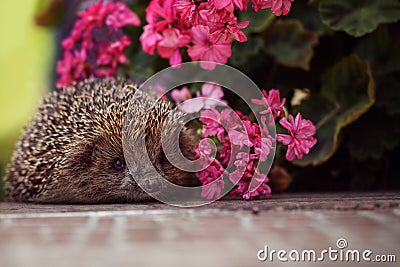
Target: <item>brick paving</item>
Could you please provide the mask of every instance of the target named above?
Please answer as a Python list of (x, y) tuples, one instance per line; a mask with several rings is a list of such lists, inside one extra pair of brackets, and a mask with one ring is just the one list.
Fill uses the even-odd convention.
[[(301, 262), (282, 263), (277, 260), (261, 262), (257, 259), (257, 252), (266, 245), (271, 249), (300, 250), (313, 249), (319, 252), (330, 247), (337, 250), (336, 241), (340, 238), (346, 238), (348, 245), (346, 249), (371, 250), (374, 254), (394, 254), (399, 262), (400, 254), (400, 193), (381, 193), (299, 194), (276, 195), (273, 199), (252, 201), (224, 200), (199, 208), (177, 208), (158, 203), (115, 205), (43, 205), (8, 203), (0, 203), (0, 267), (17, 266), (230, 266), (342, 266), (343, 262), (324, 261), (315, 263)], [(398, 263), (375, 263), (355, 262), (350, 266), (398, 266)]]

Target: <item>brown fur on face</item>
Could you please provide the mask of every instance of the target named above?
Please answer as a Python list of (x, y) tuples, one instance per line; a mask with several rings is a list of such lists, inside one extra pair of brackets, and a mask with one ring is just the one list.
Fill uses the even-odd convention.
[[(124, 119), (129, 106), (132, 115), (129, 118), (132, 130), (145, 126), (144, 135), (135, 138), (145, 138), (146, 152), (154, 166), (163, 177), (172, 182), (181, 185), (194, 185), (196, 181), (191, 173), (184, 172), (173, 166), (166, 159), (161, 146), (161, 131), (168, 113), (176, 117), (183, 116), (180, 112), (174, 109), (166, 102), (155, 103), (150, 97), (130, 107), (129, 104), (137, 90), (135, 85), (125, 81), (110, 79), (97, 80), (90, 79), (74, 87), (66, 88), (59, 92), (54, 92), (44, 99), (37, 115), (23, 133), (13, 154), (6, 177), (6, 198), (11, 201), (19, 201), (49, 203), (107, 203), (144, 201), (152, 198), (137, 185), (133, 177), (141, 173), (132, 173), (127, 166), (122, 146)], [(192, 147), (193, 141), (186, 128), (180, 134), (181, 149), (186, 157), (193, 157)], [(144, 152), (139, 149), (134, 149), (138, 153), (134, 159), (139, 164)], [(142, 121), (143, 111), (149, 114), (145, 125)], [(132, 145), (135, 147), (134, 136), (125, 136), (133, 139)]]

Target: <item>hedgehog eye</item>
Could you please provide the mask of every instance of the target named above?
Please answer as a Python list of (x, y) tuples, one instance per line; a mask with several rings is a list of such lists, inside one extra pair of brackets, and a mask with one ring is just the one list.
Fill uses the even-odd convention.
[(118, 158), (114, 159), (113, 163), (113, 167), (117, 170), (119, 171), (123, 169), (124, 169), (125, 165), (125, 163), (122, 159)]

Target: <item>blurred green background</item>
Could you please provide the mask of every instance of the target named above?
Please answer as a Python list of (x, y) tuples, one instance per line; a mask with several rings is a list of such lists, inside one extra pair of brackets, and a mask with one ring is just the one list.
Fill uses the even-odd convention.
[[(22, 127), (28, 122), (40, 100), (41, 96), (49, 90), (49, 81), (54, 54), (53, 43), (53, 33), (49, 29), (36, 26), (34, 22), (34, 14), (38, 7), (38, 0), (30, 0), (18, 1), (4, 0), (0, 2), (0, 29), (1, 34), (0, 55), (0, 167), (1, 177), (4, 176), (5, 167), (10, 157), (13, 148)], [(2, 189), (2, 180), (0, 185)]]

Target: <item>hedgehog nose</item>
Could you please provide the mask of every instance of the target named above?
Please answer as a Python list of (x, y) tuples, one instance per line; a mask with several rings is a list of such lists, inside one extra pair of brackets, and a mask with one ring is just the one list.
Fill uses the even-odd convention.
[(146, 178), (142, 185), (144, 190), (149, 193), (155, 193), (161, 191), (162, 187), (162, 185), (160, 181), (156, 178)]

